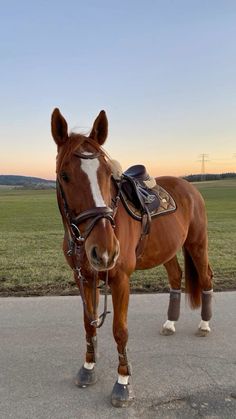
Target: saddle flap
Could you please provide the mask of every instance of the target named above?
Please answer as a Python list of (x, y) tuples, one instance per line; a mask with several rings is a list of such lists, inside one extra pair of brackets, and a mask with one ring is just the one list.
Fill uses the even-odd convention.
[(144, 185), (136, 180), (138, 179), (125, 175), (123, 177), (121, 191), (126, 197), (140, 212), (145, 213), (149, 210), (149, 212), (152, 212), (154, 208), (158, 207), (160, 203), (158, 196), (156, 195), (154, 191), (143, 186)]
[(118, 187), (123, 204), (130, 215), (137, 220), (142, 221), (144, 214), (149, 214), (152, 218), (156, 216), (172, 212), (176, 210), (176, 205), (173, 199), (166, 190), (156, 183), (155, 179), (149, 175), (144, 165), (136, 165), (130, 167), (124, 172), (119, 180), (115, 179), (114, 180)]

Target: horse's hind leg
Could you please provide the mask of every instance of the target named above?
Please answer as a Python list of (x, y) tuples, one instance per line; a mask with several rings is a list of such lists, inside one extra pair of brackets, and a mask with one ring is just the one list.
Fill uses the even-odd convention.
[(176, 256), (164, 265), (167, 271), (170, 287), (170, 291), (168, 311), (167, 313), (168, 319), (164, 324), (160, 333), (167, 336), (174, 334), (175, 330), (175, 322), (179, 319), (180, 311), (181, 289), (182, 270), (181, 269)]
[[(97, 354), (97, 343), (96, 328), (91, 324), (84, 311), (84, 324), (86, 335), (86, 340), (87, 348), (86, 352), (85, 361), (83, 365), (78, 372), (75, 380), (75, 384), (80, 387), (84, 388), (95, 383), (96, 383), (97, 379), (95, 367)], [(87, 308), (91, 316), (94, 316), (93, 309), (94, 309), (93, 294), (93, 289), (85, 284), (84, 287), (84, 291)], [(99, 295), (99, 291), (97, 289), (96, 296), (96, 307), (97, 309)]]
[[(195, 269), (197, 275), (195, 275), (195, 284), (191, 286), (191, 278), (187, 278), (187, 272), (186, 275), (186, 279), (189, 283), (190, 287), (189, 292), (196, 295), (196, 305), (194, 305), (194, 299), (192, 305), (194, 309), (201, 304), (201, 320), (198, 329), (197, 336), (206, 336), (210, 331), (209, 322), (212, 316), (213, 279), (213, 273), (209, 264), (208, 258), (207, 243), (207, 239), (202, 240), (197, 243), (185, 244), (185, 250), (188, 254), (186, 259), (191, 258), (193, 263), (192, 271)], [(191, 303), (191, 295), (190, 297), (190, 305)]]

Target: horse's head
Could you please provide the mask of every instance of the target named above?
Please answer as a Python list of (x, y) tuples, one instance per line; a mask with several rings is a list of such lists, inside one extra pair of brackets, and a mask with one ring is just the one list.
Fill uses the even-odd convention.
[(59, 186), (60, 194), (59, 199), (63, 201), (59, 203), (69, 237), (70, 236), (81, 234), (81, 238), (85, 240), (85, 249), (87, 257), (91, 265), (95, 270), (100, 271), (113, 268), (119, 255), (119, 243), (114, 233), (113, 222), (113, 214), (111, 208), (112, 201), (111, 192), (111, 178), (112, 172), (107, 157), (101, 147), (104, 143), (106, 139), (108, 131), (108, 122), (105, 112), (101, 111), (94, 123), (90, 134), (88, 137), (78, 134), (68, 134), (67, 122), (61, 114), (56, 108), (53, 112), (51, 123), (52, 135), (58, 147), (57, 164), (57, 181)]

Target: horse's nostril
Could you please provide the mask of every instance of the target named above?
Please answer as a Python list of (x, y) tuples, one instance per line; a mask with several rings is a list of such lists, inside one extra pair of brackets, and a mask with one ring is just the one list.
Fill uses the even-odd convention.
[(99, 270), (106, 269), (111, 269), (114, 265), (116, 262), (117, 258), (119, 254), (119, 249), (113, 250), (113, 253), (109, 253), (109, 251), (107, 250), (102, 249), (102, 250), (97, 246), (95, 245), (90, 248), (89, 254), (89, 258), (91, 263), (95, 268), (96, 269), (101, 269)]
[(97, 255), (97, 250), (96, 246), (94, 246), (91, 251), (91, 255), (92, 259), (96, 260), (97, 262), (99, 260), (98, 253)]

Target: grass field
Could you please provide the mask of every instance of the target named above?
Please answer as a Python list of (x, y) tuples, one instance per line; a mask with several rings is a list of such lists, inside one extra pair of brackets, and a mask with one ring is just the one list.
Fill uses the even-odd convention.
[[(40, 191), (0, 188), (0, 295), (7, 295), (13, 294), (18, 295), (68, 294), (77, 292), (71, 271), (65, 262), (61, 249), (63, 230), (57, 207), (55, 191), (49, 190)], [(209, 223), (209, 249), (210, 261), (215, 274), (215, 290), (236, 289), (236, 259), (235, 255), (236, 233), (236, 180), (231, 179), (198, 183), (194, 185), (201, 191), (206, 203)], [(168, 287), (165, 270), (162, 266), (151, 270), (135, 272), (132, 277), (132, 288), (137, 291), (166, 291)], [(183, 263), (182, 254), (180, 253), (180, 263)]]

